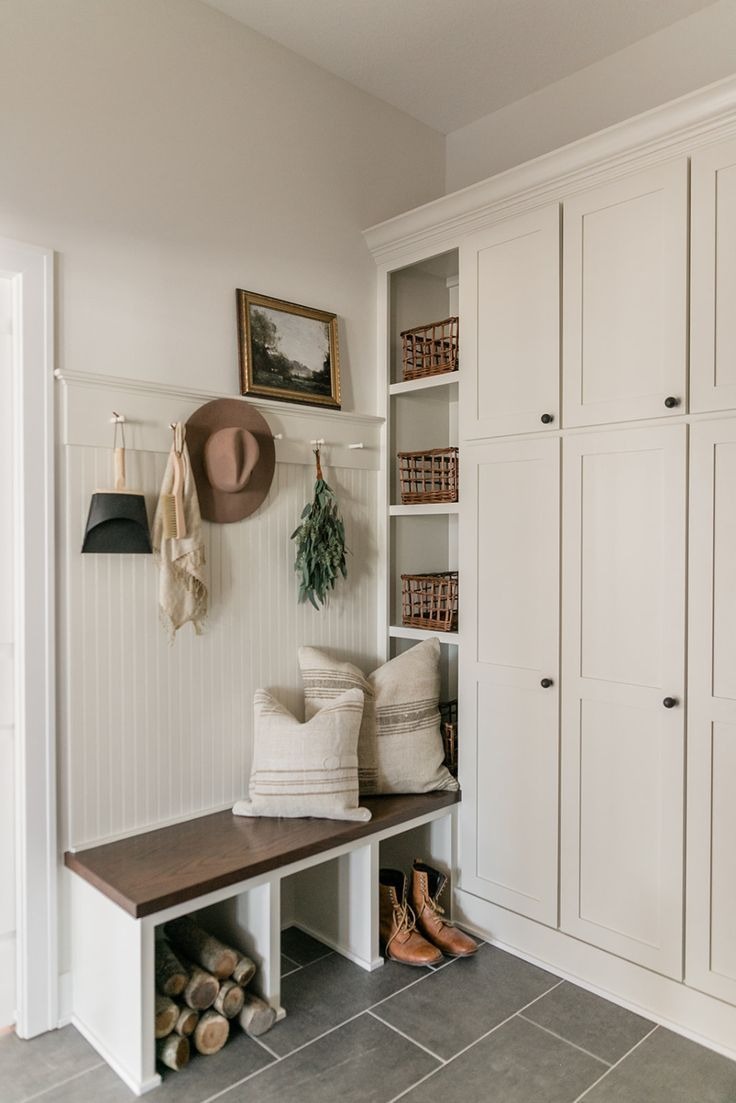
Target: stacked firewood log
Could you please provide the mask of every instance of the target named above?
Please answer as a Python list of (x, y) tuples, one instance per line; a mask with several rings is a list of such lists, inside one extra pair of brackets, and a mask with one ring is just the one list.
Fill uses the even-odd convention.
[(244, 1031), (254, 1037), (264, 1033), (275, 1023), (276, 1013), (267, 1003), (246, 988), (256, 973), (256, 965), (251, 959), (221, 942), (202, 928), (192, 917), (185, 916), (167, 923), (157, 936), (155, 969), (156, 983), (155, 1034), (158, 1060), (167, 1067), (177, 1070), (184, 1068), (189, 1061), (192, 1045), (201, 1054), (212, 1055), (224, 1047), (229, 1035), (231, 1021), (237, 1020)]

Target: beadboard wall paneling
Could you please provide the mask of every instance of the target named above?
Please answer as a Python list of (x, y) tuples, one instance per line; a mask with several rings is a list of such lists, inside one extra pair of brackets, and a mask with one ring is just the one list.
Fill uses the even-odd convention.
[[(340, 498), (350, 550), (348, 577), (324, 611), (298, 605), (292, 533), (314, 483), (308, 448), (301, 463), (278, 463), (269, 497), (258, 512), (237, 525), (204, 525), (210, 590), (210, 611), (206, 633), (199, 637), (186, 625), (171, 645), (158, 617), (158, 571), (151, 556), (80, 554), (90, 495), (111, 482), (110, 449), (63, 444), (61, 634), (63, 700), (60, 733), (63, 764), (62, 805), (64, 847), (81, 847), (225, 806), (245, 793), (252, 756), (252, 695), (260, 685), (273, 689), (289, 708), (301, 715), (301, 689), (296, 650), (301, 643), (322, 644), (370, 668), (377, 651), (377, 471), (364, 468), (333, 467), (325, 473)], [(128, 485), (144, 490), (151, 518), (166, 461), (166, 452), (140, 450), (128, 452)], [(136, 408), (129, 396), (126, 409)]]

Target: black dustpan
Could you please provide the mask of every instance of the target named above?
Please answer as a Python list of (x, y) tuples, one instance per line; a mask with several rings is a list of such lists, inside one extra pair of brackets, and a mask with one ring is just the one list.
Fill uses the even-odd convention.
[[(115, 414), (114, 462), (115, 470), (115, 490), (96, 490), (91, 500), (82, 548), (83, 553), (151, 553), (152, 549), (144, 497), (140, 492), (127, 490), (125, 483), (125, 447), (122, 420)], [(123, 447), (116, 447), (117, 427), (120, 422), (123, 435)]]

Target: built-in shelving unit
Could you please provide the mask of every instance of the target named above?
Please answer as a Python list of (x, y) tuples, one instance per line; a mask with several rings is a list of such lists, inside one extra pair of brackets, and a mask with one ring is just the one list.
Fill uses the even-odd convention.
[(444, 699), (457, 697), (457, 661), (459, 637), (457, 632), (441, 632), (402, 626), (401, 575), (441, 572), (457, 569), (459, 502), (403, 504), (401, 500), (397, 453), (452, 447), (458, 444), (457, 417), (459, 370), (409, 381), (403, 381), (401, 332), (458, 314), (458, 250), (439, 256), (429, 257), (386, 275), (386, 305), (388, 322), (387, 405), (388, 484), (387, 493), (387, 588), (386, 603), (388, 650), (391, 657), (423, 640), (436, 636), (442, 644), (442, 695)]

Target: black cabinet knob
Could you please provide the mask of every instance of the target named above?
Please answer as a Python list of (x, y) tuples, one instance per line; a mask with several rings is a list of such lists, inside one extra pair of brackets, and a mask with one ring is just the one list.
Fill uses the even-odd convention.
[(668, 709), (674, 708), (679, 704), (678, 699), (671, 697), (665, 697), (662, 702), (664, 707)]
[(680, 405), (680, 399), (674, 396), (669, 396), (665, 398), (664, 403), (665, 407), (669, 409), (675, 408)]
[(554, 415), (547, 413), (542, 414), (540, 419), (542, 423), (546, 425), (552, 423), (554, 420)]
[(552, 679), (547, 677), (543, 677), (540, 682), (541, 687), (545, 689), (552, 687), (554, 683)]

